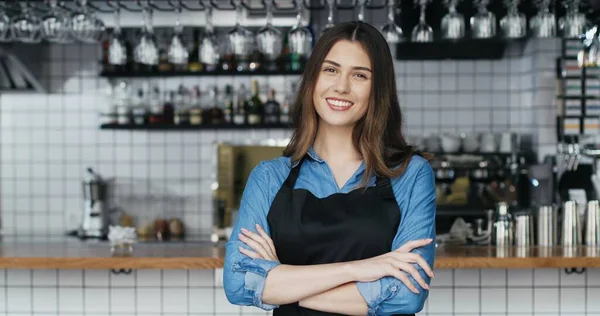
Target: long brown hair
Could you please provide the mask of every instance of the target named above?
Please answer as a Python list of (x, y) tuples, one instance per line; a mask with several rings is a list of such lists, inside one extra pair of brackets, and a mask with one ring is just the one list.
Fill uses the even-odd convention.
[(430, 155), (419, 151), (412, 146), (408, 145), (403, 133), (403, 117), (401, 112), (397, 94), (393, 60), (388, 44), (380, 32), (372, 26), (364, 22), (352, 21), (338, 24), (324, 33), (317, 42), (307, 63), (300, 82), (293, 108), (292, 119), (294, 130), (290, 142), (284, 150), (283, 155), (291, 158), (293, 162), (301, 160), (315, 140), (318, 124), (318, 117), (313, 102), (313, 94), (323, 61), (334, 44), (341, 40), (347, 40), (360, 43), (369, 56), (373, 71), (369, 104), (366, 114), (357, 122), (353, 130), (353, 143), (357, 151), (361, 154), (365, 164), (365, 172), (360, 185), (365, 187), (373, 174), (390, 178), (399, 176), (404, 173), (409, 162), (413, 155), (420, 155), (430, 160)]

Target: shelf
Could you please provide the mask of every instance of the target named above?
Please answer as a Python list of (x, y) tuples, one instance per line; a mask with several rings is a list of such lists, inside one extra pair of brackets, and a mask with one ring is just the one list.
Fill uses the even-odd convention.
[(129, 124), (125, 125), (119, 124), (103, 124), (99, 127), (104, 130), (130, 130), (161, 131), (170, 131), (193, 130), (240, 130), (263, 129), (287, 129), (291, 127), (285, 124), (267, 125), (237, 125), (225, 124), (203, 125), (183, 125), (161, 124), (149, 124), (143, 125)]
[(278, 71), (270, 72), (266, 71), (242, 72), (197, 72), (181, 71), (159, 72), (138, 72), (120, 71), (116, 72), (106, 71), (102, 71), (99, 76), (106, 78), (149, 78), (172, 77), (190, 77), (213, 76), (272, 76), (295, 75), (301, 75), (303, 71)]
[(493, 60), (502, 59), (506, 50), (510, 47), (512, 53), (522, 54), (526, 43), (527, 39), (506, 40), (501, 38), (483, 39), (473, 39), (472, 38), (454, 41), (446, 40), (438, 40), (431, 42), (417, 43), (419, 42), (408, 42), (398, 43), (396, 47), (396, 60), (442, 60), (446, 59), (467, 60)]

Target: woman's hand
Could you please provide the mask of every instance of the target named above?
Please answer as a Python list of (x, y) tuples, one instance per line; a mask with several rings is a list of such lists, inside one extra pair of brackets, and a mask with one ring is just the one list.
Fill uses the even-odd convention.
[(240, 233), (238, 235), (239, 239), (255, 251), (251, 251), (240, 246), (239, 249), (240, 252), (252, 258), (256, 258), (268, 260), (275, 261), (279, 262), (272, 239), (269, 236), (262, 228), (260, 225), (256, 224), (256, 228), (258, 232), (258, 234), (242, 228)]
[(407, 276), (409, 274), (425, 289), (429, 289), (429, 287), (412, 263), (417, 263), (430, 277), (434, 276), (430, 265), (419, 255), (409, 251), (419, 247), (425, 246), (432, 242), (432, 239), (422, 239), (408, 242), (398, 249), (379, 256), (367, 259), (349, 262), (348, 269), (356, 281), (367, 282), (374, 281), (387, 276), (393, 276), (400, 280), (414, 293), (420, 293)]

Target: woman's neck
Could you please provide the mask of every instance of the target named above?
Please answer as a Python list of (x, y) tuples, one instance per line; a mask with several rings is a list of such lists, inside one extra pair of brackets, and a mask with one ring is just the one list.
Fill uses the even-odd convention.
[(317, 134), (314, 142), (313, 147), (318, 156), (329, 162), (342, 163), (353, 162), (362, 160), (361, 154), (355, 149), (352, 138), (352, 133), (353, 127), (335, 127), (320, 123), (318, 127)]

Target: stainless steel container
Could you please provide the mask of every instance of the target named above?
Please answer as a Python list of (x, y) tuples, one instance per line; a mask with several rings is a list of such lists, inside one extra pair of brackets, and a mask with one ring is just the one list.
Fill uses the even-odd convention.
[(600, 246), (600, 204), (598, 200), (593, 200), (588, 202), (587, 207), (585, 215), (585, 233), (584, 242), (586, 246)]
[(515, 215), (515, 245), (522, 247), (528, 247), (534, 245), (533, 224), (532, 216), (527, 213), (520, 213)]
[(561, 244), (564, 246), (578, 246), (582, 244), (582, 232), (581, 219), (577, 209), (577, 203), (574, 201), (568, 201), (564, 203), (562, 217), (562, 231)]
[(492, 240), (492, 244), (498, 247), (512, 246), (514, 239), (514, 228), (512, 219), (511, 215), (508, 211), (508, 204), (504, 202), (499, 202), (496, 207), (496, 212), (493, 227)]
[(558, 241), (557, 237), (558, 235), (558, 224), (556, 211), (553, 207), (548, 205), (538, 207), (537, 226), (537, 246), (550, 247), (557, 245)]

